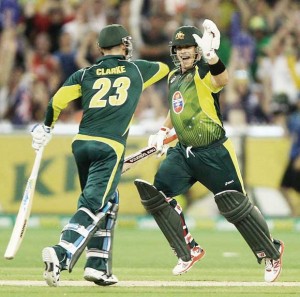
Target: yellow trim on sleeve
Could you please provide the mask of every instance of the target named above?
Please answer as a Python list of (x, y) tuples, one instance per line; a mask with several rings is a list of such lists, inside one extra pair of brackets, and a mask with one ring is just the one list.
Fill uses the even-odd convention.
[(287, 58), (287, 62), (288, 68), (294, 83), (299, 90), (300, 86), (300, 76), (297, 72), (296, 70), (296, 66), (297, 60), (296, 62), (296, 57), (292, 55), (289, 55)]
[(58, 118), (61, 111), (61, 110), (65, 109), (69, 103), (70, 102), (77, 99), (81, 97), (82, 93), (81, 92), (81, 86), (78, 84), (74, 85), (68, 86), (63, 86), (57, 91), (53, 97), (52, 106), (54, 112), (53, 121), (55, 123)]
[(160, 80), (167, 75), (169, 71), (169, 67), (165, 64), (160, 62), (158, 62), (159, 66), (159, 68), (156, 74), (155, 74), (148, 80), (144, 82), (143, 86), (143, 90), (145, 89), (156, 82)]
[(211, 81), (211, 74), (209, 71), (204, 78), (202, 80), (206, 86), (210, 89), (212, 93), (217, 93), (222, 90), (223, 87), (217, 87), (213, 86), (212, 82)]
[(212, 92), (211, 88), (205, 83), (207, 75), (206, 76), (203, 81), (199, 75), (197, 70), (194, 79), (198, 96), (199, 100), (199, 104), (204, 113), (216, 123), (222, 127), (222, 124), (217, 114), (217, 112), (214, 103), (214, 99), (211, 94)]
[(175, 70), (170, 71), (168, 75), (168, 83), (170, 79), (170, 78), (177, 70), (178, 69), (173, 69)]
[[(90, 141), (97, 141), (102, 142), (110, 146), (115, 152), (117, 156), (117, 161), (113, 169), (108, 182), (107, 187), (104, 194), (102, 202), (103, 201), (104, 202), (107, 195), (110, 189), (112, 184), (118, 167), (123, 154), (125, 149), (124, 145), (118, 142), (117, 141), (102, 137), (93, 136), (78, 134), (73, 138), (73, 142), (77, 140)], [(101, 207), (103, 206), (102, 204)]]

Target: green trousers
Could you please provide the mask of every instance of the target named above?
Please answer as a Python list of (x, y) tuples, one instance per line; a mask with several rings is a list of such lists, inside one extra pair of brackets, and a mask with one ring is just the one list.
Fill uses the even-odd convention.
[(168, 197), (173, 197), (187, 192), (194, 183), (199, 182), (209, 190), (215, 194), (228, 190), (235, 190), (245, 194), (243, 182), (238, 164), (237, 157), (230, 139), (225, 138), (209, 146), (202, 148), (189, 148), (178, 142), (175, 147), (168, 149), (167, 156), (162, 162), (155, 176), (154, 185), (158, 190), (163, 192)]
[(102, 138), (98, 140), (93, 139), (75, 140), (72, 145), (72, 149), (78, 169), (79, 178), (82, 192), (78, 201), (78, 207), (85, 207), (95, 213), (111, 198), (117, 188), (118, 184), (120, 180), (124, 155), (124, 146), (114, 141), (108, 140), (106, 141)]

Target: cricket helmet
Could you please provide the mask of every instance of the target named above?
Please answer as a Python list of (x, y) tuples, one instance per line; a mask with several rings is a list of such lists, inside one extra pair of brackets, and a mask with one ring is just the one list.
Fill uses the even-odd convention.
[(129, 58), (128, 59), (132, 57), (132, 49), (133, 51), (131, 39), (133, 39), (132, 38), (128, 32), (122, 25), (118, 24), (114, 24), (106, 26), (100, 31), (98, 42), (99, 47), (104, 48), (110, 48), (118, 45), (123, 44), (126, 46), (126, 58)]
[(193, 26), (182, 26), (177, 29), (173, 35), (173, 37), (171, 43), (172, 46), (190, 46), (194, 45), (196, 46), (197, 44), (193, 36), (193, 34), (198, 34), (196, 35), (202, 36), (202, 34), (199, 29)]
[(195, 40), (193, 36), (193, 34), (198, 34), (196, 35), (202, 36), (202, 34), (200, 30), (194, 26), (181, 26), (174, 32), (172, 40), (169, 44), (170, 48), (170, 54), (173, 61), (176, 66), (177, 66), (181, 65), (177, 57), (177, 53), (176, 48), (178, 46), (194, 46), (196, 47), (196, 51), (195, 62), (197, 62), (201, 57), (200, 51), (201, 53), (201, 51)]

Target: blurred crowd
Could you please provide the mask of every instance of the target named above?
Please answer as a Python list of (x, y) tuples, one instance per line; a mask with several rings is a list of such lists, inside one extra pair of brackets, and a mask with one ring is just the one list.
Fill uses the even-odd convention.
[[(218, 53), (228, 68), (230, 75), (229, 85), (222, 91), (220, 101), (225, 122), (231, 125), (264, 124), (279, 124), (285, 126), (290, 116), (300, 113), (300, 1), (284, 0), (210, 0), (21, 0), (0, 0), (0, 122), (8, 122), (14, 125), (25, 125), (41, 121), (50, 98), (67, 77), (78, 69), (91, 65), (100, 55), (97, 45), (97, 35), (104, 25), (114, 23), (122, 23), (133, 37), (134, 51), (134, 58), (162, 61), (173, 67), (169, 54), (169, 42), (175, 29), (182, 25), (195, 25), (201, 29), (203, 20), (207, 18), (213, 20), (221, 30), (221, 45)], [(165, 116), (167, 111), (166, 80), (162, 81), (144, 91), (135, 116), (135, 122), (156, 121)], [(77, 123), (81, 116), (81, 102), (73, 102), (64, 112), (59, 121), (70, 123)]]

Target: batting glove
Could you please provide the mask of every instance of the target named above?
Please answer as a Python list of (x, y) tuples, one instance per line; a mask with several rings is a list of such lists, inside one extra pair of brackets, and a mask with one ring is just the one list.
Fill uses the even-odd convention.
[(43, 124), (36, 124), (32, 129), (31, 133), (33, 138), (32, 141), (32, 147), (37, 151), (42, 147), (46, 146), (49, 141), (50, 141), (52, 137), (51, 128), (46, 126)]
[(166, 151), (168, 147), (169, 146), (164, 145), (164, 141), (166, 138), (170, 130), (169, 128), (165, 127), (161, 127), (159, 131), (154, 135), (150, 135), (149, 139), (148, 140), (148, 146), (152, 146), (156, 147), (158, 157), (162, 156)]
[(203, 54), (204, 58), (208, 61), (215, 57), (216, 55), (215, 50), (219, 49), (220, 43), (220, 32), (217, 27), (215, 23), (210, 20), (207, 19), (203, 22), (203, 26), (204, 30), (202, 38), (196, 34), (192, 34), (196, 42), (201, 49)]

